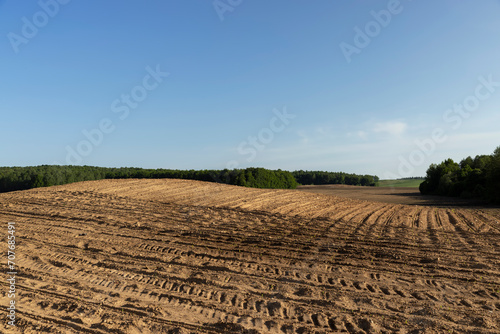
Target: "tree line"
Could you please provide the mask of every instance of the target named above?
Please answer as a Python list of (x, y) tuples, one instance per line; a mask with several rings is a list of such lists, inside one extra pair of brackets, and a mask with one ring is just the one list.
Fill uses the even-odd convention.
[(270, 170), (262, 168), (252, 168), (228, 170), (183, 170), (161, 169), (148, 169), (127, 167), (119, 168), (113, 168), (86, 166), (71, 166), (43, 165), (30, 167), (0, 167), (0, 192), (4, 192), (59, 185), (75, 182), (106, 179), (151, 178), (159, 179), (166, 178), (187, 179), (222, 183), (226, 184), (258, 188), (295, 189), (298, 184), (341, 184), (373, 186), (379, 181), (377, 176), (311, 171), (298, 171), (292, 172), (280, 170)]
[(131, 167), (117, 168), (96, 167), (88, 166), (69, 166), (43, 165), (31, 167), (0, 167), (0, 192), (4, 192), (65, 184), (74, 182), (107, 179), (150, 178), (166, 178), (187, 179), (222, 183), (249, 187), (262, 188), (293, 189), (297, 187), (297, 183), (290, 171), (270, 170), (262, 168), (253, 168), (229, 170), (181, 170), (129, 168)]
[(433, 163), (427, 170), (425, 181), (421, 183), (419, 189), (422, 194), (427, 194), (469, 198), (482, 198), (493, 202), (500, 203), (500, 146), (490, 155), (478, 155), (474, 158), (469, 156), (458, 163), (451, 159), (447, 159), (438, 165)]
[(311, 171), (306, 171), (300, 170), (292, 172), (293, 175), (299, 184), (306, 185), (315, 185), (336, 184), (340, 184), (360, 186), (376, 186), (379, 181), (379, 177), (372, 175), (364, 175), (350, 174), (342, 172)]
[(414, 180), (423, 179), (425, 178), (421, 176), (418, 176), (414, 177), (404, 177), (397, 179), (400, 180)]

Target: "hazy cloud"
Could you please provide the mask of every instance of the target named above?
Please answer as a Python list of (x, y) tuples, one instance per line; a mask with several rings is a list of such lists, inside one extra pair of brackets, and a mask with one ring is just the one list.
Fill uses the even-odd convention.
[(358, 131), (357, 134), (360, 138), (366, 140), (368, 136), (368, 133), (364, 131)]
[(403, 134), (406, 130), (408, 126), (407, 125), (406, 123), (399, 121), (390, 121), (386, 122), (376, 123), (373, 128), (374, 133), (387, 133), (394, 136), (399, 136)]
[(297, 131), (297, 135), (301, 138), (301, 142), (302, 144), (306, 144), (309, 143), (309, 138), (306, 133), (306, 132), (302, 130), (298, 130), (300, 131)]

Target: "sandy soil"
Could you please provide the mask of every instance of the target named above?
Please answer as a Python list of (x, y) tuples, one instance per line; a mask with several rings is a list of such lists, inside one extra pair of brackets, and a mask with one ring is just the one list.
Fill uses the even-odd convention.
[[(16, 222), (18, 271), (16, 304), (18, 321), (16, 329), (7, 331), (5, 318), (0, 325), (0, 332), (19, 333), (403, 333), (500, 333), (500, 214), (498, 210), (464, 207), (417, 206), (370, 201), (292, 190), (262, 190), (184, 180), (105, 180), (0, 194), (0, 221), (5, 230), (9, 221)], [(1, 305), (8, 305), (6, 275), (2, 272)], [(1, 249), (6, 253), (5, 237)]]

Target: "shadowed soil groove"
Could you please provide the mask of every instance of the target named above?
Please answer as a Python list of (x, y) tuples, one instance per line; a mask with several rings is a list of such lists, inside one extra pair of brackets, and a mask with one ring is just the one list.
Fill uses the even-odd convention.
[[(95, 181), (0, 194), (0, 221), (6, 230), (7, 222), (16, 222), (17, 297), (17, 328), (8, 333), (474, 333), (500, 333), (500, 215), (498, 209), (460, 207), (412, 206), (392, 203), (374, 202), (292, 190), (264, 190), (185, 180), (131, 180)], [(3, 270), (0, 304), (8, 305), (6, 274)], [(0, 325), (0, 333), (8, 332), (4, 320)], [(5, 255), (7, 245), (4, 238), (2, 249)]]

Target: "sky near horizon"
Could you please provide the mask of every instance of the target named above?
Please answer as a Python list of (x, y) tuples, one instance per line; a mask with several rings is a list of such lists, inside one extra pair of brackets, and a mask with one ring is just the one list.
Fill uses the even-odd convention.
[(429, 165), (450, 157), (458, 161), (470, 155), (491, 154), (500, 143), (500, 1), (404, 0), (375, 1), (221, 0), (212, 1), (52, 0), (28, 1), (0, 0), (0, 74), (2, 129), (0, 133), (0, 166), (25, 166), (47, 164), (70, 164), (104, 166), (185, 169), (212, 169), (256, 167), (290, 170), (323, 170), (378, 175), (381, 179), (424, 175)]

